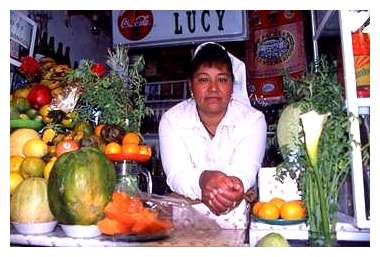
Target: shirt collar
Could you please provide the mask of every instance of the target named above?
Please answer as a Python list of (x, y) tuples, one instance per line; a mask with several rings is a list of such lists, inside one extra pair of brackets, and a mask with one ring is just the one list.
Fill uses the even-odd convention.
[[(188, 117), (183, 124), (185, 128), (201, 128), (203, 125), (199, 117), (199, 116), (194, 99), (188, 99), (184, 109), (185, 114), (184, 112), (185, 117)], [(239, 120), (239, 116), (241, 115), (237, 109), (233, 107), (236, 105), (236, 99), (235, 101), (232, 97), (231, 100), (229, 104), (228, 103), (227, 111), (220, 124), (220, 125), (225, 126), (230, 126), (235, 125), (236, 121)]]

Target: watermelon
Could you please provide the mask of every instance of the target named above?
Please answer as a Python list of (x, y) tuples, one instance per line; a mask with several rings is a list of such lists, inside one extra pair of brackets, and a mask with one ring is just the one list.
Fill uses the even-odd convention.
[(79, 150), (65, 153), (58, 158), (49, 176), (48, 183), (48, 197), (50, 209), (60, 224), (79, 225), (87, 225), (96, 224), (104, 215), (103, 210), (106, 205), (111, 199), (116, 181), (116, 174), (113, 165), (100, 150), (90, 147), (84, 147)]
[(11, 198), (10, 209), (10, 215), (11, 221), (21, 223), (37, 223), (48, 222), (54, 220), (54, 217), (49, 208), (48, 198), (47, 193), (47, 184), (45, 179), (35, 177), (31, 177), (24, 180), (16, 189)]

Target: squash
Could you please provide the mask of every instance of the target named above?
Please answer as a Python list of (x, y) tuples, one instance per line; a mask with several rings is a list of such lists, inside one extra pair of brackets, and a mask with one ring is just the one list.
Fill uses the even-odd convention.
[(53, 214), (60, 223), (72, 225), (87, 225), (96, 224), (104, 215), (103, 210), (106, 205), (111, 199), (116, 181), (116, 176), (113, 164), (109, 161), (101, 151), (95, 148), (89, 147), (84, 147), (79, 150), (65, 153), (58, 158), (53, 167), (48, 180), (48, 196), (49, 204)]
[(11, 198), (10, 209), (10, 213), (11, 221), (22, 223), (37, 223), (48, 222), (54, 220), (54, 217), (50, 210), (48, 201), (47, 190), (47, 183), (45, 179), (35, 177), (31, 177), (24, 180), (16, 189)]
[(24, 157), (23, 151), (23, 147), (26, 142), (32, 139), (39, 139), (40, 137), (37, 131), (27, 128), (19, 128), (21, 129), (17, 129), (11, 133), (10, 138), (10, 156), (12, 156), (16, 155)]

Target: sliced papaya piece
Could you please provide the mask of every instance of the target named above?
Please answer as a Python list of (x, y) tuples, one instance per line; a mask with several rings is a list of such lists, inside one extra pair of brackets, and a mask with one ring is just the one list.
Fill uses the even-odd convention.
[(109, 235), (128, 234), (130, 231), (128, 227), (124, 224), (118, 221), (119, 220), (112, 219), (105, 217), (105, 218), (101, 220), (97, 223), (97, 227), (98, 226), (100, 231), (104, 234)]

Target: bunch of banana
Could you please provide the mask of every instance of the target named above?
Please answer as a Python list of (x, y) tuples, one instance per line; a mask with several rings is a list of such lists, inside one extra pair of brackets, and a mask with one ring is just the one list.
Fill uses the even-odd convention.
[(71, 70), (68, 65), (58, 64), (56, 63), (54, 59), (47, 57), (45, 57), (40, 60), (40, 67), (42, 78), (40, 82), (40, 84), (42, 84), (46, 86), (50, 89), (53, 96), (54, 97), (56, 97), (62, 93), (62, 88), (66, 86), (67, 85), (65, 75)]

